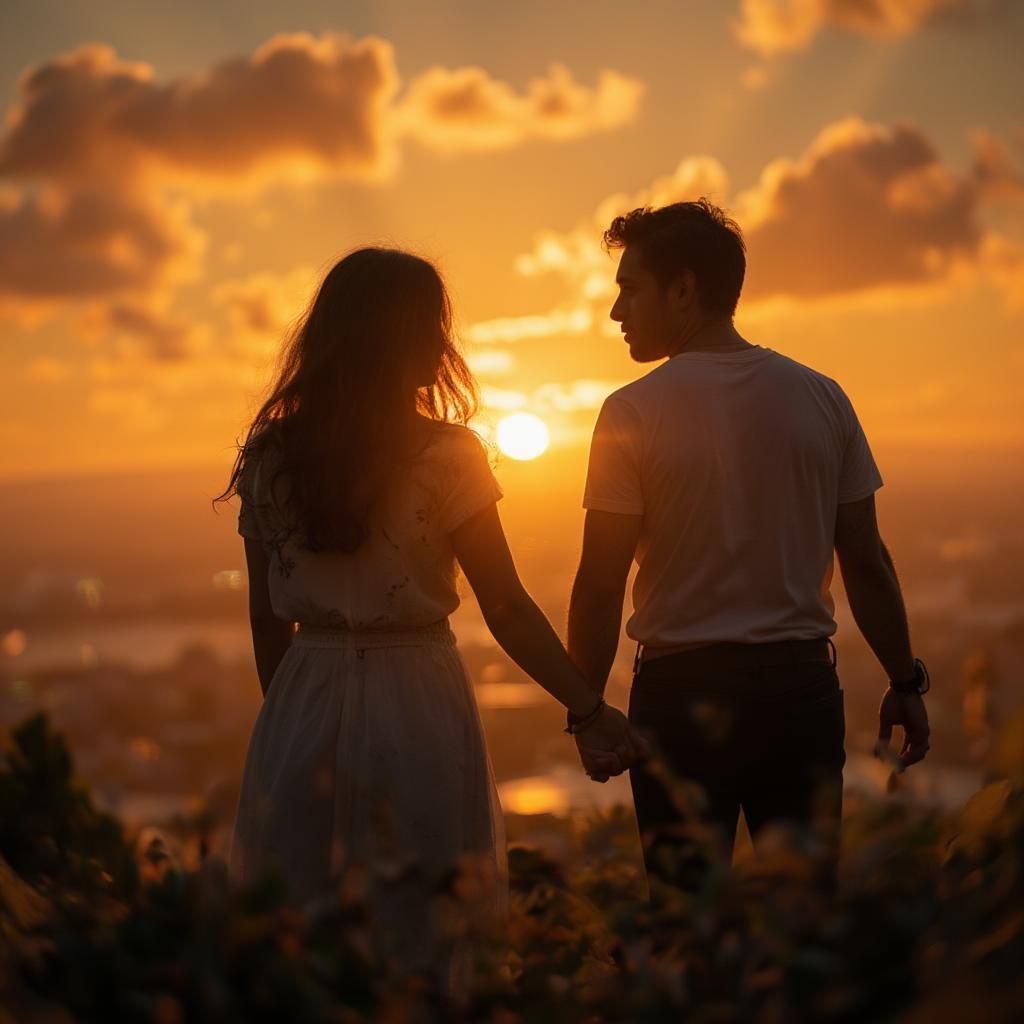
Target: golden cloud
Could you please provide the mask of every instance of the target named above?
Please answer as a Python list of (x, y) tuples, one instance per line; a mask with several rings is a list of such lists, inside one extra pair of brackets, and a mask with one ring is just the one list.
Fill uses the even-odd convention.
[[(990, 201), (1024, 199), (1021, 175), (1014, 168), (1007, 149), (998, 139), (983, 133), (975, 136), (975, 162), (969, 171), (958, 175), (947, 167), (922, 131), (910, 125), (888, 127), (849, 118), (827, 126), (799, 158), (774, 160), (764, 168), (756, 185), (734, 198), (733, 212), (743, 229), (749, 253), (744, 299), (756, 303), (880, 295), (907, 299), (942, 292), (952, 281), (987, 276), (1011, 296), (1018, 293), (1016, 247), (983, 228), (985, 207)], [(593, 216), (567, 232), (546, 231), (537, 236), (533, 250), (517, 259), (517, 269), (526, 276), (556, 271), (573, 289), (579, 301), (595, 305), (594, 322), (602, 322), (614, 290), (613, 265), (600, 246), (601, 233), (614, 216), (640, 205), (659, 206), (704, 195), (727, 206), (727, 172), (710, 156), (684, 159), (674, 174), (634, 194), (610, 196), (597, 207)]]
[(571, 380), (544, 384), (529, 393), (517, 390), (501, 389), (486, 384), (481, 387), (482, 406), (487, 410), (505, 412), (528, 408), (540, 413), (558, 412), (565, 413), (597, 411), (610, 393), (628, 382), (624, 380), (579, 378)]
[[(717, 200), (723, 199), (728, 189), (728, 176), (720, 162), (707, 155), (683, 159), (672, 174), (660, 177), (649, 186), (633, 194), (613, 194), (601, 202), (592, 215), (568, 232), (544, 231), (536, 236), (532, 251), (517, 258), (515, 266), (518, 272), (527, 277), (554, 272), (566, 277), (579, 296), (588, 303), (605, 300), (614, 293), (614, 271), (600, 242), (602, 232), (618, 213), (640, 206), (661, 206), (706, 195)], [(583, 323), (585, 309), (573, 311), (578, 323)], [(537, 318), (519, 318), (527, 324)], [(560, 333), (556, 328), (549, 333)]]
[(733, 27), (739, 42), (766, 56), (805, 48), (822, 29), (829, 27), (874, 38), (893, 38), (908, 35), (935, 21), (958, 17), (963, 18), (983, 14), (1000, 5), (1003, 0), (742, 0), (739, 20)]
[(777, 160), (764, 168), (758, 185), (737, 198), (737, 214), (746, 236), (749, 258), (745, 296), (751, 300), (776, 297), (807, 298), (868, 291), (873, 288), (925, 284), (945, 278), (955, 263), (975, 257), (982, 235), (978, 214), (981, 188), (975, 175), (957, 176), (943, 165), (931, 144), (917, 128), (905, 125), (888, 128), (852, 118), (828, 126), (797, 161)]
[(490, 348), (472, 350), (466, 353), (466, 357), (470, 369), (475, 375), (498, 376), (503, 376), (511, 373), (515, 370), (517, 363), (513, 354), (502, 349)]
[(984, 274), (994, 281), (1002, 292), (1009, 307), (1017, 311), (1024, 311), (1024, 245), (1015, 242), (993, 233), (988, 233), (982, 241), (980, 248), (980, 266)]
[[(115, 304), (106, 316), (112, 329), (148, 338), (151, 352), (164, 358), (182, 350), (173, 324), (161, 335), (155, 324), (126, 323), (125, 309), (159, 310), (173, 284), (198, 275), (205, 237), (190, 223), (186, 198), (211, 189), (227, 196), (272, 182), (344, 177), (378, 182), (397, 165), (397, 140), (405, 133), (434, 148), (480, 149), (517, 144), (531, 138), (565, 139), (618, 126), (634, 116), (643, 84), (612, 71), (602, 72), (594, 89), (579, 85), (563, 66), (529, 82), (523, 95), (479, 69), (430, 68), (412, 82), (402, 102), (397, 101), (400, 82), (391, 45), (383, 39), (301, 34), (277, 35), (249, 54), (221, 61), (205, 71), (158, 82), (150, 65), (120, 59), (109, 46), (87, 45), (28, 70), (19, 80), (17, 97), (0, 136), (0, 179), (19, 188), (0, 195), (0, 313), (25, 318), (44, 314), (61, 303), (109, 301)], [(274, 333), (294, 311), (265, 280), (220, 292), (231, 323), (251, 337)]]
[(283, 335), (297, 319), (311, 298), (318, 276), (313, 268), (302, 266), (280, 275), (263, 272), (240, 279), (223, 282), (212, 291), (213, 304), (227, 317), (230, 340), (227, 349), (235, 354), (271, 359), (277, 352)]
[(198, 355), (203, 348), (207, 333), (205, 327), (168, 315), (165, 306), (149, 304), (135, 300), (119, 300), (93, 304), (86, 308), (76, 322), (79, 335), (94, 342), (109, 341), (111, 350), (121, 359), (137, 356), (166, 363), (180, 361)]
[(85, 300), (103, 296), (158, 292), (195, 275), (204, 244), (203, 236), (190, 224), (186, 209), (179, 203), (171, 203), (136, 192), (84, 187), (66, 189), (47, 187), (35, 192), (0, 194), (0, 309), (18, 315), (28, 315), (68, 300)]
[(626, 384), (627, 380), (616, 380), (580, 378), (574, 380), (544, 384), (533, 392), (530, 405), (542, 411), (553, 410), (564, 412), (597, 411), (609, 394)]
[(402, 132), (436, 148), (449, 151), (482, 150), (508, 148), (532, 138), (568, 139), (620, 127), (635, 117), (644, 88), (643, 82), (611, 70), (601, 71), (595, 89), (578, 84), (565, 66), (553, 65), (547, 76), (530, 79), (524, 96), (519, 94), (507, 83), (493, 78), (483, 69), (475, 66), (455, 69), (433, 68), (412, 80), (397, 113)]
[(979, 130), (972, 136), (975, 158), (972, 170), (974, 178), (981, 192), (989, 199), (1014, 201), (1024, 199), (1024, 175), (1014, 167), (1007, 144), (987, 131)]
[(466, 340), (471, 343), (480, 344), (506, 343), (527, 340), (536, 340), (558, 336), (587, 334), (593, 326), (593, 317), (589, 306), (581, 306), (570, 309), (553, 311), (547, 314), (540, 314), (520, 317), (502, 318), (478, 322), (470, 326), (465, 333)]
[(19, 81), (19, 96), (0, 146), (0, 175), (11, 178), (65, 181), (136, 179), (143, 171), (236, 183), (247, 175), (301, 176), (313, 166), (356, 176), (378, 176), (389, 164), (384, 113), (399, 85), (390, 44), (375, 38), (354, 41), (346, 36), (278, 35), (247, 56), (226, 60), (203, 74), (179, 77), (165, 84), (155, 83), (150, 66), (121, 61), (108, 46), (89, 45), (29, 71)]

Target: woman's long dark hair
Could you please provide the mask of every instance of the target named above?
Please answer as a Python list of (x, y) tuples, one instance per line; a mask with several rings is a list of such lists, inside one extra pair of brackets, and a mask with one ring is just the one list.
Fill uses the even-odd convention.
[(363, 248), (343, 257), (326, 275), (312, 303), (285, 343), (269, 395), (250, 425), (220, 502), (236, 493), (246, 467), (270, 444), (275, 445), (275, 480), (283, 474), (288, 484), (288, 504), (310, 550), (352, 552), (366, 539), (371, 506), (416, 447), (416, 412), (432, 420), (464, 423), (478, 410), (475, 380), (454, 342), (450, 301), (442, 279), (433, 264), (407, 252), (381, 248)]

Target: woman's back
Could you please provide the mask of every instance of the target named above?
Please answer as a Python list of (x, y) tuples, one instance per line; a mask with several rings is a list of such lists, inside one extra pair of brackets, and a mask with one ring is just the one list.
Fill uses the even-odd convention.
[(280, 477), (270, 486), (281, 454), (273, 442), (260, 446), (260, 458), (248, 463), (238, 487), (242, 500), (237, 531), (243, 536), (261, 541), (269, 557), (268, 585), (274, 614), (283, 620), (342, 630), (386, 632), (423, 626), (443, 620), (458, 607), (455, 558), (450, 539), (452, 529), (501, 496), (479, 437), (464, 426), (423, 420), (425, 443), (419, 453), (396, 470), (388, 488), (371, 511), (366, 541), (352, 553), (309, 551), (294, 509), (289, 507), (287, 479)]

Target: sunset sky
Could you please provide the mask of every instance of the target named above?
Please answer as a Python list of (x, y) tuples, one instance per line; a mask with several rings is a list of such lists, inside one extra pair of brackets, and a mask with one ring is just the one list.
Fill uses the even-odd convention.
[(8, 387), (0, 417), (0, 480), (228, 463), (286, 328), (332, 261), (353, 247), (374, 242), (409, 247), (439, 262), (453, 293), (460, 327), (492, 421), (512, 409), (535, 413), (549, 425), (552, 452), (585, 442), (604, 395), (639, 374), (609, 319), (615, 262), (599, 249), (600, 230), (623, 209), (708, 195), (738, 218), (748, 240), (748, 275), (736, 325), (746, 337), (814, 366), (844, 384), (875, 446), (919, 446), (931, 458), (949, 446), (1018, 455), (1024, 436), (1024, 78), (1024, 3), (1001, 0), (696, 0), (646, 4), (519, 2), (146, 2), (10, 0), (0, 8), (0, 370)]

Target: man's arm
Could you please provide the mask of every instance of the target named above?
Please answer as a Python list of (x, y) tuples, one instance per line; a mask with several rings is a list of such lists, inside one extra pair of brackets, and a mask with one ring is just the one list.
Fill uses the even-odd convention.
[(603, 694), (618, 645), (626, 582), (641, 530), (642, 516), (591, 510), (586, 513), (581, 559), (572, 590), (568, 620), (568, 649), (570, 657), (594, 691)]
[[(891, 680), (907, 680), (914, 676), (914, 663), (903, 596), (892, 560), (879, 533), (874, 499), (873, 495), (859, 501), (840, 505), (837, 514), (835, 545), (851, 611), (858, 627)], [(919, 694), (900, 695), (888, 688), (881, 702), (878, 754), (887, 753), (894, 725), (904, 726), (905, 738), (900, 754), (901, 768), (923, 759), (929, 748), (930, 729), (924, 702)]]
[(849, 603), (855, 622), (890, 679), (908, 679), (914, 675), (914, 667), (907, 618), (901, 589), (891, 557), (879, 533), (876, 515), (874, 494), (860, 501), (839, 505), (835, 536), (835, 546)]
[(275, 617), (271, 604), (268, 583), (269, 559), (260, 541), (246, 537), (244, 542), (249, 582), (249, 617), (258, 676), (262, 692), (265, 698), (277, 668), (291, 644), (295, 624)]

